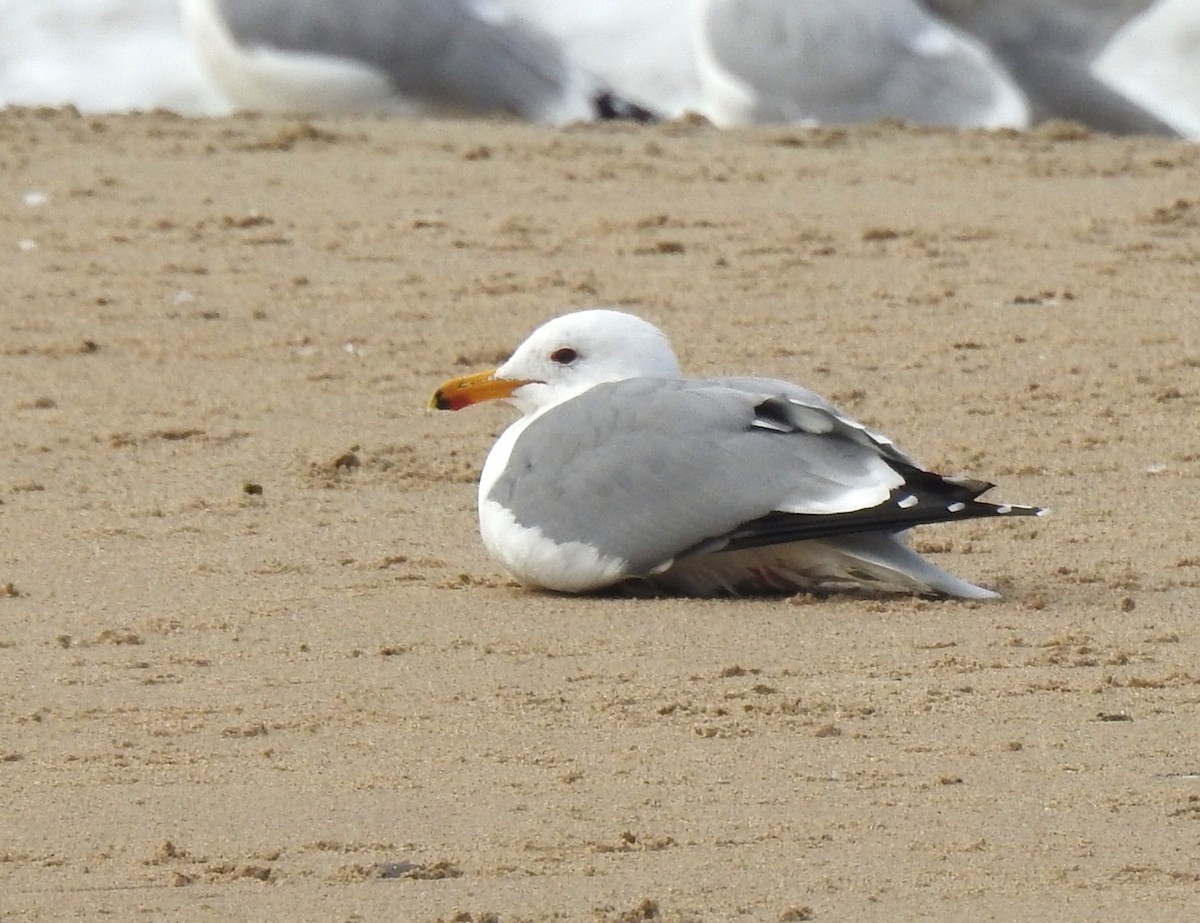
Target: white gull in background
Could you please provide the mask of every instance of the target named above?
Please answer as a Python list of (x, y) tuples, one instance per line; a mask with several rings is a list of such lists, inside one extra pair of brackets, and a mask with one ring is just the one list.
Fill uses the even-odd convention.
[(933, 17), (912, 0), (699, 0), (695, 28), (697, 59), (706, 107), (705, 114), (720, 126), (773, 122), (857, 122), (896, 118), (922, 124), (950, 126), (1025, 127), (1029, 121), (1025, 98), (984, 45)]
[(389, 111), (398, 113), (507, 111), (537, 122), (562, 123), (574, 120), (618, 117), (649, 118), (649, 113), (616, 97), (607, 86), (568, 60), (556, 41), (494, 0), (182, 0), (183, 25), (198, 55), (232, 103), (238, 108), (295, 112)]
[(977, 499), (992, 484), (934, 474), (814, 393), (787, 382), (760, 378), (684, 379), (664, 333), (642, 319), (613, 310), (597, 309), (565, 315), (540, 326), (499, 369), (449, 380), (433, 395), (431, 407), (454, 410), (485, 400), (506, 399), (524, 414), (498, 438), (484, 465), (479, 486), (479, 523), (486, 548), (525, 585), (570, 593), (597, 591), (632, 580), (686, 595), (759, 594), (829, 587), (857, 587), (981, 599), (997, 596), (931, 564), (907, 546), (902, 533), (915, 525), (975, 518), (1042, 514), (1036, 507), (990, 504)]
[[(1034, 121), (1063, 117), (1112, 134), (1148, 134), (1171, 135), (1187, 131), (1183, 126), (1167, 124), (1153, 105), (1148, 106), (1129, 89), (1127, 79), (1114, 67), (1107, 72), (1095, 66), (1105, 47), (1145, 10), (1153, 5), (1152, 0), (924, 0), (925, 6), (985, 42), (1016, 80), (1030, 102)], [(1172, 45), (1173, 38), (1160, 31), (1153, 45), (1137, 46), (1137, 54), (1154, 59)], [(1192, 8), (1194, 21), (1197, 0), (1185, 0), (1183, 5)]]

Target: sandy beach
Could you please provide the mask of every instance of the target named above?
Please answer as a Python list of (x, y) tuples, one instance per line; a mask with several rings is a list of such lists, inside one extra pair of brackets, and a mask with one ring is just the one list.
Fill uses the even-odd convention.
[[(0, 680), (0, 920), (518, 921), (1195, 920), (1200, 909), (1200, 525), (1200, 147), (1177, 141), (1105, 138), (1062, 123), (1021, 134), (881, 127), (718, 131), (698, 122), (542, 128), (501, 121), (220, 119), (11, 110), (1, 113), (0, 308)], [(619, 305), (667, 329), (690, 375), (763, 374), (797, 381), (828, 396), (935, 469), (997, 481), (993, 499), (1049, 506), (1051, 517), (921, 528), (913, 543), (946, 569), (1004, 594), (997, 603), (841, 596), (759, 600), (586, 599), (532, 593), (515, 585), (483, 551), (475, 521), (475, 482), (490, 443), (514, 415), (501, 405), (439, 415), (425, 405), (443, 379), (498, 362), (543, 319), (588, 305)]]

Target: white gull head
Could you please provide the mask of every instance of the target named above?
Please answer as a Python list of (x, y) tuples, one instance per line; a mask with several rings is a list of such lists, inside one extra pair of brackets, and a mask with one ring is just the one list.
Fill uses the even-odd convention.
[(680, 378), (682, 373), (675, 355), (665, 334), (647, 321), (630, 314), (609, 309), (591, 309), (560, 316), (537, 328), (494, 373), (495, 379), (525, 382), (511, 392), (508, 400), (525, 415), (535, 415), (574, 397), (598, 384), (639, 377)]

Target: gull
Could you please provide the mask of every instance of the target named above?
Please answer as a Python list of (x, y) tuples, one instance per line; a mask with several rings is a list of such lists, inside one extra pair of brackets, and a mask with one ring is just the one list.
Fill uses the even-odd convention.
[[(1134, 60), (1112, 61), (1106, 69), (1099, 66), (1109, 44), (1119, 40), (1147, 9), (1156, 5), (1152, 0), (923, 0), (927, 8), (983, 41), (1011, 73), (1030, 102), (1034, 121), (1063, 117), (1111, 134), (1151, 134), (1169, 136), (1179, 135), (1179, 127), (1169, 124), (1139, 97), (1131, 72), (1155, 70), (1173, 47), (1185, 47), (1189, 42), (1176, 17), (1157, 32), (1153, 42), (1129, 42)], [(1187, 80), (1187, 67), (1174, 67), (1174, 85)], [(1195, 0), (1184, 0), (1175, 7), (1183, 13), (1185, 7), (1195, 8)]]
[(1029, 122), (1025, 97), (983, 43), (932, 16), (914, 0), (698, 0), (694, 38), (707, 115), (719, 126), (774, 122), (856, 122), (895, 118), (928, 125), (1024, 128)]
[(658, 591), (694, 596), (755, 595), (833, 588), (900, 591), (986, 600), (998, 594), (949, 574), (908, 547), (903, 533), (920, 524), (977, 518), (1043, 515), (1038, 507), (988, 503), (977, 499), (993, 484), (936, 474), (810, 390), (784, 381), (749, 377), (685, 379), (665, 334), (644, 319), (611, 309), (590, 309), (557, 317), (535, 330), (498, 369), (450, 379), (433, 394), (430, 407), (452, 411), (487, 400), (506, 400), (524, 414), (497, 439), (482, 468), (478, 496), (479, 525), (485, 547), (519, 582), (533, 588), (583, 594), (638, 581)]
[(494, 0), (181, 0), (183, 27), (196, 53), (236, 108), (281, 112), (387, 112), (412, 115), (452, 112), (476, 113), (506, 111), (536, 122), (555, 123), (604, 118), (653, 119), (648, 111), (617, 96), (598, 79), (567, 60), (555, 38)]

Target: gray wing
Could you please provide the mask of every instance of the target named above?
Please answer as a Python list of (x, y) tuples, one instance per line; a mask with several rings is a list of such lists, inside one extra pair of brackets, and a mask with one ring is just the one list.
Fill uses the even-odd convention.
[(606, 95), (600, 84), (569, 65), (555, 41), (497, 6), (489, 16), (491, 0), (214, 0), (238, 44), (340, 57), (368, 65), (385, 74), (398, 92), (444, 105), (487, 111), (506, 110), (531, 118), (549, 120), (574, 105), (564, 97), (579, 96), (577, 117), (595, 116)]
[(1068, 50), (1081, 57), (1093, 57), (1132, 19), (1153, 5), (1156, 0), (922, 0), (923, 4), (937, 15), (977, 36), (990, 45), (1008, 42), (1032, 42), (1036, 40)]
[(1068, 118), (1102, 131), (1118, 134), (1178, 135), (1174, 129), (1094, 75), (1092, 65), (1101, 51), (1121, 28), (1151, 5), (1152, 0), (924, 0), (926, 7), (985, 42), (1008, 69), (1028, 97), (1035, 119)]
[(990, 484), (941, 478), (917, 468), (904, 454), (807, 391), (758, 378), (707, 382), (635, 379), (596, 387), (540, 416), (523, 431), (488, 498), (510, 510), (520, 525), (537, 527), (554, 542), (581, 541), (603, 553), (629, 562), (631, 574), (649, 574), (682, 555), (873, 531), (898, 531), (923, 522), (994, 514), (991, 510), (1009, 510), (973, 500)]
[(998, 108), (1024, 109), (1007, 75), (982, 46), (931, 17), (912, 0), (719, 0), (708, 4), (702, 29), (712, 57), (731, 75), (758, 91), (756, 121), (795, 121), (803, 119), (849, 122), (895, 117), (923, 123), (951, 125), (989, 123)]

